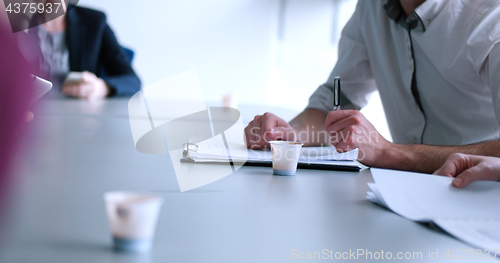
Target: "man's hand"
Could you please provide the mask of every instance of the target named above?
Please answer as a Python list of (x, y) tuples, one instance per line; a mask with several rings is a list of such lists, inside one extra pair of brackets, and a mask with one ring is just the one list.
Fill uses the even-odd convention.
[(245, 136), (247, 148), (258, 149), (269, 149), (269, 141), (277, 140), (294, 141), (296, 137), (294, 129), (290, 125), (289, 123), (271, 113), (267, 113), (255, 116), (254, 120), (249, 123), (245, 130)]
[(382, 166), (379, 161), (380, 158), (384, 158), (384, 152), (390, 147), (391, 143), (386, 140), (378, 133), (374, 127), (359, 111), (349, 110), (339, 110), (335, 111), (331, 111), (327, 116), (325, 124), (326, 129), (330, 135), (330, 141), (333, 146), (335, 146), (338, 152), (345, 152), (357, 148), (361, 151), (358, 160), (364, 164), (370, 166)]
[(462, 188), (474, 181), (483, 180), (500, 181), (500, 158), (460, 154), (456, 153), (449, 156), (444, 165), (433, 174), (447, 176), (456, 178), (452, 181), (452, 185), (457, 188)]
[(109, 95), (111, 90), (103, 80), (91, 72), (85, 71), (83, 74), (83, 78), (81, 82), (76, 82), (67, 83), (63, 84), (61, 91), (68, 96), (69, 96), (91, 100), (103, 98)]

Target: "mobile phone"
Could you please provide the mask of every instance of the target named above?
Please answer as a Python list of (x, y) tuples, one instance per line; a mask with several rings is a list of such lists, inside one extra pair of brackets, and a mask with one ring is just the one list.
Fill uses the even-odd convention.
[(32, 75), (34, 83), (33, 84), (33, 90), (31, 91), (30, 98), (30, 102), (28, 103), (32, 104), (36, 101), (40, 99), (40, 98), (51, 90), (52, 86), (53, 86), (51, 82), (36, 76)]
[(64, 82), (65, 83), (78, 83), (83, 81), (83, 72), (69, 72)]

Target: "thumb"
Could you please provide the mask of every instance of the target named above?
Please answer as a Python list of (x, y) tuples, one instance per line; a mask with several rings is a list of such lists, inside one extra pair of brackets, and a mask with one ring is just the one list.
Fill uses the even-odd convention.
[(452, 181), (452, 185), (457, 188), (462, 188), (468, 185), (474, 181), (481, 180), (491, 180), (488, 173), (482, 170), (481, 169), (479, 165), (475, 166), (473, 166), (473, 167), (466, 170), (460, 174)]
[(469, 165), (470, 161), (469, 162), (470, 157), (463, 154), (453, 154), (449, 156), (445, 162), (438, 170), (433, 173), (435, 175), (440, 175), (450, 177), (455, 177), (470, 167)]

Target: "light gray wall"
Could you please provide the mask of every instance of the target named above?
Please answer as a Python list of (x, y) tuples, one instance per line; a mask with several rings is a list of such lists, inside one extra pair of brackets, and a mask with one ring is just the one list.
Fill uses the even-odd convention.
[(171, 75), (192, 69), (196, 70), (207, 100), (219, 101), (222, 93), (235, 89), (245, 101), (260, 101), (260, 94), (266, 90), (270, 44), (275, 36), (278, 1), (270, 0), (219, 0), (215, 1), (199, 0), (185, 0), (181, 1), (165, 0), (145, 0), (141, 1), (119, 0), (82, 0), (78, 5), (95, 8), (104, 11), (108, 16), (108, 21), (122, 45), (130, 47), (136, 51), (134, 66), (141, 78), (144, 85), (148, 85)]

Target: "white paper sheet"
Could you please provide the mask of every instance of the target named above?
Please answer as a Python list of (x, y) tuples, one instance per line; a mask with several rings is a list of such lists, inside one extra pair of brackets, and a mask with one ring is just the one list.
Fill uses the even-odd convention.
[(500, 182), (482, 181), (477, 181), (462, 189), (456, 189), (450, 185), (453, 178), (424, 174), (390, 170), (371, 168), (375, 184), (367, 184), (372, 192), (367, 192), (367, 199), (373, 202), (386, 207), (398, 214), (410, 220), (424, 222), (433, 222), (452, 235), (463, 241), (479, 248), (492, 250), (500, 248), (500, 207), (498, 203), (500, 199)]
[(378, 204), (384, 207), (388, 207), (380, 193), (375, 183), (368, 183), (369, 189), (373, 191), (371, 192), (367, 192), (367, 199), (374, 203)]
[(490, 220), (474, 219), (476, 220), (464, 219), (441, 218), (434, 220), (434, 223), (441, 227), (444, 230), (459, 239), (476, 247), (489, 250), (493, 252), (492, 255), (496, 253), (492, 249), (497, 249), (496, 258), (500, 260), (500, 220)]
[(500, 208), (499, 204), (500, 196), (500, 182), (482, 181), (475, 182), (463, 189), (457, 189), (451, 186), (452, 178), (447, 177), (424, 174), (371, 168), (371, 172), (377, 187), (383, 199), (390, 209), (407, 218), (414, 221), (430, 221), (437, 218), (449, 217), (454, 218), (500, 218)]

